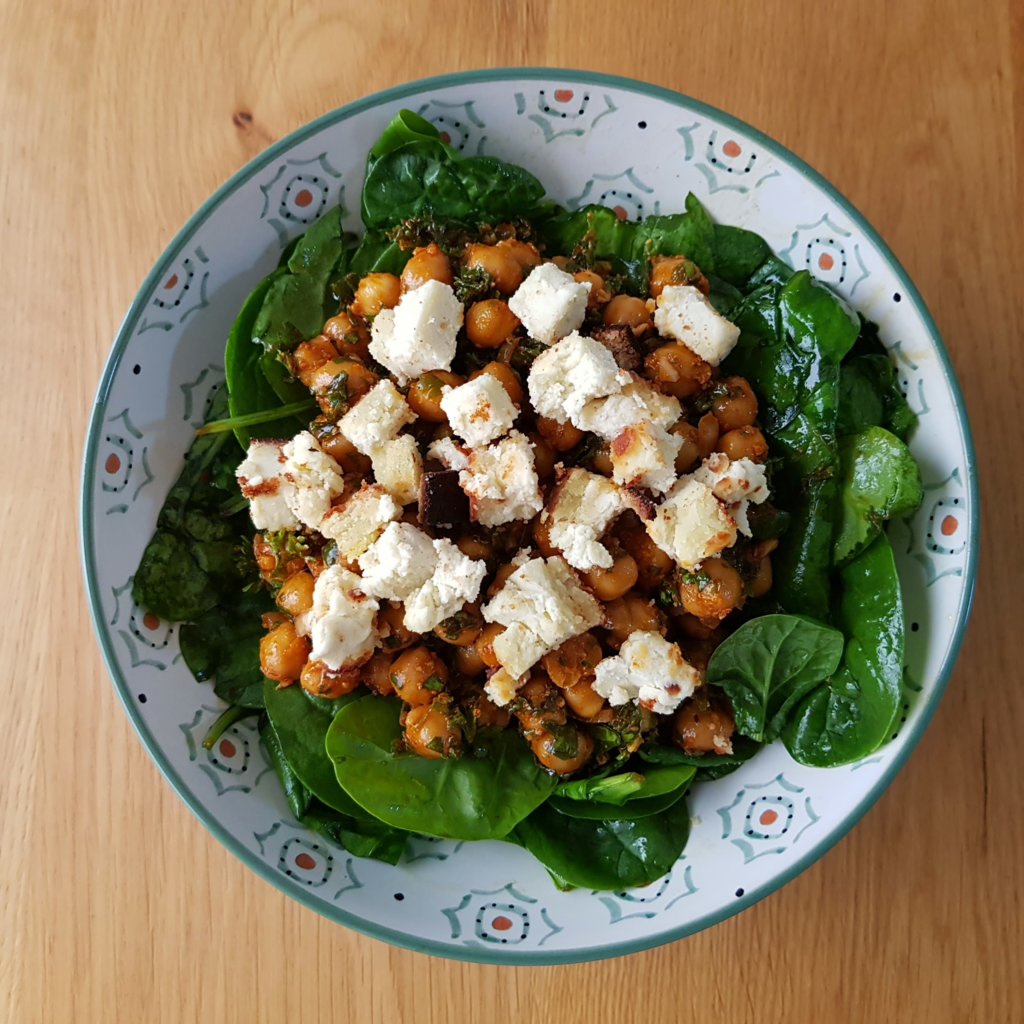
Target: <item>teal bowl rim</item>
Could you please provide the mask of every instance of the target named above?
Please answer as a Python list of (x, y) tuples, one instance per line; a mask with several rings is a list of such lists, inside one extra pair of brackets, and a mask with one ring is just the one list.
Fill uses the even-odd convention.
[[(636, 953), (681, 939), (724, 921), (770, 895), (806, 870), (852, 830), (901, 770), (926, 729), (943, 695), (961, 649), (974, 598), (980, 542), (979, 491), (975, 451), (963, 395), (954, 369), (936, 325), (919, 292), (883, 238), (835, 187), (787, 148), (741, 120), (682, 93), (619, 76), (563, 68), (509, 67), (456, 73), (421, 79), (372, 94), (329, 112), (279, 140), (240, 169), (197, 210), (170, 243), (144, 281), (120, 327), (100, 381), (90, 419), (84, 457), (81, 500), (81, 552), (93, 624), (109, 672), (134, 728), (163, 775), (202, 824), (248, 867), (285, 894), (338, 923), (387, 943), (443, 958), (497, 965), (551, 965), (593, 961)], [(283, 884), (276, 872), (235, 838), (192, 795), (188, 786), (162, 754), (132, 698), (127, 681), (121, 673), (105, 625), (96, 580), (96, 556), (92, 543), (92, 485), (107, 394), (147, 297), (212, 209), (259, 171), (291, 147), (324, 128), (379, 105), (442, 87), (516, 79), (543, 80), (561, 79), (624, 90), (686, 106), (741, 130), (827, 193), (878, 248), (899, 279), (902, 288), (926, 326), (939, 357), (956, 406), (958, 422), (966, 444), (969, 506), (973, 521), (954, 638), (931, 695), (899, 755), (824, 843), (793, 863), (782, 875), (749, 891), (725, 907), (684, 926), (646, 938), (594, 948), (494, 954), (484, 950), (413, 937), (396, 930), (374, 924)]]

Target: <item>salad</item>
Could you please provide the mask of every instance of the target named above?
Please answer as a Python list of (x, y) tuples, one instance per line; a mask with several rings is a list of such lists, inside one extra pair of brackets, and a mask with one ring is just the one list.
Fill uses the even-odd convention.
[(515, 842), (536, 856), (559, 886), (617, 890), (650, 883), (671, 869), (688, 840), (688, 788), (725, 775), (778, 739), (799, 763), (825, 767), (861, 760), (890, 738), (904, 701), (904, 611), (886, 521), (914, 513), (923, 498), (919, 470), (905, 440), (916, 424), (876, 330), (806, 272), (793, 272), (756, 233), (715, 222), (692, 194), (680, 213), (627, 221), (605, 206), (560, 209), (528, 170), (487, 156), (462, 157), (419, 115), (401, 111), (367, 155), (359, 238), (344, 229), (341, 208), (331, 209), (290, 245), (240, 310), (225, 347), (226, 388), (216, 392), (133, 580), (135, 602), (177, 623), (183, 661), (229, 705), (205, 739), (208, 747), (236, 720), (257, 715), (260, 735), (295, 818), (356, 855), (399, 863), (410, 835)]

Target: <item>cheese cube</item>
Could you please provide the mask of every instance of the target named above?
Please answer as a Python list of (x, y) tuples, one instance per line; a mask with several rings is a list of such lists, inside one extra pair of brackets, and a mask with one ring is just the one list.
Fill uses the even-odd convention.
[(452, 429), (470, 448), (487, 444), (510, 430), (518, 414), (518, 410), (504, 387), (497, 378), (488, 373), (483, 374), (455, 388), (445, 386), (440, 404)]
[(613, 564), (612, 554), (598, 541), (612, 521), (626, 507), (619, 489), (604, 477), (580, 468), (573, 468), (562, 476), (550, 495), (546, 517), (550, 524), (548, 536), (551, 544), (560, 549), (566, 561), (575, 568), (584, 571), (597, 567), (608, 568)]
[(678, 480), (657, 510), (656, 516), (645, 524), (648, 533), (659, 547), (685, 569), (693, 569), (705, 559), (713, 556), (735, 543), (737, 533), (735, 521), (705, 484), (688, 476)]
[(542, 263), (533, 269), (509, 300), (509, 308), (521, 321), (532, 338), (549, 345), (579, 328), (584, 319), (591, 286), (589, 282), (577, 282), (572, 275), (560, 269), (553, 263)]
[(588, 402), (618, 392), (630, 379), (628, 372), (619, 369), (612, 354), (598, 342), (574, 332), (539, 355), (533, 362), (528, 375), (528, 388), (531, 403), (537, 415), (553, 419), (560, 423), (573, 422)]
[(447, 469), (456, 470), (462, 470), (468, 468), (469, 462), (469, 454), (461, 448), (449, 437), (443, 437), (432, 442), (428, 449), (428, 456), (442, 463)]
[(402, 508), (382, 486), (364, 483), (360, 489), (353, 494), (341, 505), (332, 509), (322, 521), (320, 531), (325, 537), (336, 542), (340, 553), (347, 561), (354, 562), (369, 548), (385, 529), (388, 524), (402, 515)]
[(682, 445), (682, 438), (669, 433), (663, 428), (649, 421), (644, 421), (636, 425), (629, 427), (611, 442), (610, 451), (614, 481), (620, 485), (639, 488), (646, 488), (656, 493), (662, 493), (668, 490), (676, 480), (675, 460)]
[(283, 489), (284, 498), (296, 519), (309, 529), (318, 529), (323, 519), (331, 509), (332, 500), (344, 492), (344, 482), (339, 465), (331, 456), (323, 452), (313, 435), (307, 431), (302, 431), (283, 446), (282, 453), (286, 459), (281, 474), (287, 485)]
[(400, 384), (431, 370), (448, 370), (456, 353), (456, 338), (463, 321), (463, 308), (449, 285), (436, 280), (430, 280), (414, 290), (404, 293), (398, 305), (392, 310), (380, 310), (371, 326), (370, 354), (396, 376)]
[(542, 501), (537, 474), (534, 465), (534, 453), (529, 438), (513, 430), (509, 435), (493, 445), (474, 449), (468, 454), (468, 467), (460, 472), (460, 484), (470, 500), (471, 516), (484, 526), (496, 526), (516, 520), (529, 520), (542, 508)]
[(410, 435), (402, 435), (380, 445), (371, 452), (371, 460), (376, 482), (385, 488), (398, 501), (404, 505), (416, 501), (418, 497), (422, 470), (422, 458), (414, 438)]
[(732, 461), (723, 453), (712, 453), (691, 476), (707, 485), (718, 499), (726, 503), (740, 533), (750, 537), (752, 533), (747, 512), (750, 503), (759, 504), (767, 500), (769, 493), (764, 467), (746, 458)]
[(325, 569), (317, 578), (313, 592), (313, 604), (307, 618), (312, 647), (310, 659), (324, 662), (329, 668), (335, 670), (360, 664), (370, 657), (376, 642), (375, 616), (379, 606), (378, 601), (363, 592), (360, 577), (336, 564)]
[(634, 631), (623, 644), (618, 655), (605, 658), (597, 664), (592, 689), (614, 706), (621, 706), (631, 701), (659, 714), (671, 714), (683, 700), (692, 695), (700, 680), (699, 672), (686, 662), (678, 646), (665, 640), (659, 633), (651, 631)]
[(526, 676), (518, 677), (514, 676), (504, 668), (499, 667), (488, 678), (484, 686), (484, 692), (493, 703), (498, 706), (506, 706), (514, 699), (519, 688), (526, 680)]
[(670, 285), (665, 287), (658, 298), (654, 318), (655, 325), (661, 335), (673, 338), (683, 343), (697, 355), (713, 366), (718, 366), (729, 354), (738, 342), (740, 329), (721, 315), (698, 288), (690, 285)]
[(430, 537), (410, 524), (392, 521), (380, 536), (358, 560), (365, 592), (375, 597), (402, 602), (433, 575), (437, 564), (437, 555)]
[(433, 575), (405, 599), (404, 623), (407, 629), (419, 633), (429, 632), (446, 619), (457, 613), (468, 602), (475, 601), (487, 569), (485, 561), (473, 559), (466, 555), (452, 542), (446, 539), (434, 539), (432, 543), (436, 558)]
[(414, 421), (416, 417), (403, 396), (389, 379), (383, 379), (349, 409), (339, 422), (340, 432), (364, 455), (370, 456), (374, 449), (385, 442), (394, 439), (403, 426)]
[(283, 442), (270, 440), (253, 440), (249, 446), (246, 459), (237, 467), (236, 474), (242, 494), (248, 499), (250, 515), (257, 530), (295, 530), (302, 526), (285, 499), (284, 489), (288, 484), (280, 478), (286, 457), (282, 453)]
[(579, 429), (596, 433), (604, 439), (611, 441), (629, 427), (648, 421), (668, 430), (682, 415), (682, 408), (678, 399), (659, 392), (644, 379), (635, 374), (630, 374), (630, 380), (617, 393), (588, 402), (572, 421)]

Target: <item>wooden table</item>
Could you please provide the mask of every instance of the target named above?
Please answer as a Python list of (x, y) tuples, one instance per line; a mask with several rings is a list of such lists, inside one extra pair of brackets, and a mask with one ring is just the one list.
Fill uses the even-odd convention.
[[(0, 167), (3, 355), (9, 382), (0, 401), (0, 480), (5, 748), (0, 801), (0, 1020), (18, 1022), (373, 1020), (678, 1021), (1024, 1021), (1021, 898), (1024, 883), (1024, 685), (1019, 668), (1024, 477), (1020, 471), (1024, 246), (1024, 9), (1018, 0), (867, 0), (687, 5), (649, 0), (628, 19), (606, 2), (254, 3), (0, 2)], [(948, 694), (915, 756), (870, 816), (832, 853), (776, 896), (710, 931), (662, 949), (607, 963), (548, 969), (502, 969), (438, 961), (385, 946), (320, 919), (248, 872), (188, 813), (142, 749), (115, 697), (90, 630), (77, 553), (76, 506), (84, 426), (106, 352), (133, 293), (174, 232), (213, 189), (270, 142), (337, 104), (415, 77), (504, 63), (576, 66), (645, 78), (725, 108), (781, 140), (834, 181), (884, 234), (925, 294), (961, 375), (975, 429), (986, 501), (983, 564), (973, 625)]]

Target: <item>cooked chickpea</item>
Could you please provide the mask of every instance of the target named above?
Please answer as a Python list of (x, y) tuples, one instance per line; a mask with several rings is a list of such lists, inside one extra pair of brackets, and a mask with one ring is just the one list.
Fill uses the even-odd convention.
[(309, 611), (313, 603), (314, 577), (307, 571), (301, 571), (290, 576), (281, 587), (276, 597), (276, 603), (281, 610), (294, 617)]
[(402, 290), (406, 292), (411, 291), (432, 280), (451, 285), (454, 280), (450, 259), (434, 242), (427, 246), (415, 249), (402, 272), (400, 280)]
[(680, 420), (670, 429), (670, 433), (682, 438), (682, 444), (675, 460), (675, 467), (677, 474), (683, 474), (689, 472), (700, 460), (700, 452), (697, 428), (684, 420)]
[(585, 720), (591, 720), (604, 711), (607, 705), (603, 698), (593, 690), (591, 681), (585, 679), (563, 690), (563, 695), (567, 705), (574, 715)]
[(503, 587), (508, 578), (516, 571), (517, 567), (510, 563), (502, 565), (498, 568), (492, 581), (489, 585), (487, 591), (487, 596), (492, 599)]
[(751, 598), (759, 598), (765, 596), (771, 589), (773, 582), (773, 574), (771, 557), (766, 555), (758, 563), (754, 576), (747, 583), (747, 595)]
[(380, 696), (387, 696), (394, 693), (394, 685), (391, 680), (391, 675), (394, 658), (392, 654), (381, 651), (375, 654), (361, 669), (361, 680), (367, 687)]
[(408, 647), (418, 639), (418, 634), (407, 629), (404, 624), (404, 609), (401, 605), (389, 602), (382, 605), (377, 618), (377, 628), (382, 640), (382, 645), (386, 651), (396, 652)]
[(472, 678), (480, 675), (486, 671), (487, 665), (480, 656), (475, 643), (467, 647), (456, 647), (453, 653), (453, 666), (460, 675)]
[(503, 294), (508, 295), (513, 293), (522, 282), (524, 275), (523, 266), (508, 247), (490, 246), (478, 243), (467, 246), (463, 264), (467, 267), (478, 267), (487, 271), (494, 280), (495, 287)]
[(720, 431), (718, 421), (714, 414), (709, 412), (701, 417), (697, 425), (697, 446), (701, 458), (705, 458), (715, 451), (719, 441)]
[(310, 644), (307, 638), (298, 636), (293, 623), (286, 621), (278, 625), (263, 637), (260, 642), (259, 654), (261, 671), (268, 678), (286, 686), (292, 684), (299, 678), (310, 652)]
[(735, 725), (732, 715), (726, 707), (713, 704), (702, 694), (685, 700), (676, 713), (673, 723), (676, 741), (687, 754), (697, 755), (711, 753), (725, 754), (731, 751), (731, 738), (735, 731)]
[(371, 460), (357, 450), (338, 428), (336, 423), (330, 423), (316, 432), (317, 440), (322, 450), (337, 461), (345, 473), (350, 473), (362, 478), (369, 474), (372, 466)]
[(405, 720), (405, 739), (409, 747), (418, 755), (427, 759), (437, 759), (456, 756), (461, 748), (462, 734), (441, 708), (424, 704), (412, 708), (408, 713)]
[(535, 669), (528, 680), (518, 691), (515, 714), (527, 735), (545, 731), (551, 726), (561, 726), (567, 722), (565, 703), (560, 691), (555, 688), (545, 674), (539, 670)]
[(483, 625), (478, 606), (468, 604), (464, 609), (439, 624), (433, 631), (436, 636), (446, 643), (456, 647), (465, 647), (474, 643)]
[(532, 752), (542, 766), (559, 775), (568, 775), (580, 770), (592, 756), (594, 747), (593, 741), (588, 734), (580, 730), (575, 730), (575, 748), (570, 752), (566, 752), (567, 742), (567, 728), (559, 730), (560, 734), (557, 738), (549, 732), (539, 732), (532, 736), (529, 741)]
[(768, 455), (768, 445), (761, 430), (752, 426), (747, 426), (728, 431), (717, 440), (718, 449), (726, 454), (730, 459), (734, 461), (744, 458), (760, 463), (764, 462)]
[(664, 288), (670, 285), (693, 285), (707, 295), (710, 290), (709, 282), (693, 262), (682, 256), (667, 256), (665, 257), (656, 257), (653, 262), (650, 277), (650, 296), (655, 299), (660, 296)]
[(758, 404), (757, 399), (748, 381), (741, 377), (729, 377), (719, 382), (715, 388), (712, 410), (718, 420), (721, 431), (725, 432), (754, 424), (758, 413)]
[(331, 670), (321, 661), (309, 661), (303, 669), (300, 678), (300, 684), (304, 690), (312, 695), (328, 699), (336, 699), (353, 691), (361, 682), (361, 671), (359, 667), (345, 668), (338, 670)]
[(500, 663), (493, 649), (494, 640), (505, 631), (505, 627), (497, 623), (489, 623), (482, 628), (473, 646), (473, 650), (488, 668), (498, 668)]
[(332, 342), (327, 337), (320, 335), (308, 341), (301, 342), (291, 354), (292, 365), (295, 374), (305, 386), (310, 387), (316, 371), (326, 364), (338, 358), (339, 354)]
[(511, 719), (511, 714), (507, 708), (495, 705), (487, 696), (482, 694), (471, 702), (471, 709), (474, 720), (479, 728), (488, 728), (503, 729), (507, 727)]
[(712, 377), (712, 367), (683, 344), (675, 341), (657, 348), (645, 358), (645, 368), (650, 378), (654, 381), (667, 393), (681, 399), (692, 397), (706, 387)]
[(557, 649), (544, 655), (542, 659), (543, 668), (554, 684), (562, 689), (570, 688), (582, 680), (593, 678), (596, 666), (602, 658), (602, 652), (600, 644), (594, 635), (588, 632), (572, 638), (565, 642)]
[(534, 467), (540, 480), (546, 480), (553, 477), (557, 460), (557, 453), (550, 443), (538, 433), (531, 433), (529, 436), (534, 454)]
[(729, 613), (743, 604), (746, 596), (743, 580), (739, 572), (721, 558), (708, 558), (702, 563), (699, 572), (681, 575), (679, 587), (681, 604), (685, 611), (708, 623), (725, 618)]
[(577, 283), (589, 283), (591, 288), (587, 301), (587, 309), (592, 310), (600, 309), (609, 302), (611, 295), (605, 284), (604, 279), (598, 274), (588, 269), (574, 273), (573, 277)]
[(280, 580), (285, 579), (305, 568), (306, 563), (300, 555), (290, 555), (281, 560), (268, 541), (263, 533), (256, 533), (253, 540), (253, 548), (254, 558), (261, 574), (268, 582), (273, 579)]
[(509, 254), (525, 271), (533, 268), (541, 263), (541, 256), (534, 245), (515, 239), (507, 239), (498, 242), (496, 247), (500, 250)]
[(350, 314), (342, 312), (330, 319), (325, 323), (323, 332), (341, 355), (366, 360), (368, 356), (368, 347), (370, 340), (370, 333), (363, 321), (354, 319)]
[(465, 327), (467, 336), (472, 344), (479, 348), (486, 349), (498, 348), (508, 340), (518, 327), (520, 322), (504, 300), (497, 299), (486, 299), (473, 303), (467, 310), (465, 316)]
[(456, 544), (462, 553), (475, 560), (490, 561), (494, 556), (495, 552), (492, 544), (487, 540), (471, 534), (465, 534), (456, 539)]
[(610, 601), (621, 597), (634, 587), (640, 577), (637, 563), (631, 555), (625, 552), (615, 556), (611, 568), (593, 568), (583, 574), (586, 583), (597, 598), (602, 601)]
[(638, 568), (638, 585), (640, 589), (647, 591), (653, 590), (660, 586), (675, 564), (672, 558), (658, 547), (641, 524), (637, 523), (631, 527), (627, 525), (620, 529), (617, 533), (623, 547), (633, 558)]
[(411, 409), (419, 417), (429, 422), (438, 423), (447, 422), (447, 417), (440, 404), (445, 386), (456, 387), (463, 383), (462, 378), (452, 372), (441, 370), (435, 370), (424, 374), (411, 383), (407, 397), (407, 401)]
[(359, 281), (351, 307), (352, 312), (359, 316), (366, 317), (374, 316), (385, 308), (392, 308), (399, 303), (401, 295), (401, 283), (398, 277), (389, 273), (369, 273)]
[(546, 558), (561, 553), (550, 541), (550, 531), (552, 522), (550, 518), (543, 522), (539, 515), (534, 521), (532, 535), (534, 543), (541, 555)]
[(551, 447), (558, 453), (566, 452), (576, 447), (584, 439), (585, 433), (569, 422), (562, 423), (546, 417), (538, 416), (536, 420), (536, 427), (538, 432)]
[(316, 395), (321, 408), (325, 415), (332, 416), (343, 414), (354, 401), (369, 391), (378, 383), (379, 379), (375, 373), (362, 363), (355, 359), (338, 357), (332, 361), (324, 364), (311, 374), (307, 385)]
[(614, 465), (611, 458), (610, 446), (608, 442), (603, 442), (599, 448), (592, 455), (590, 461), (590, 467), (593, 472), (607, 476), (611, 476), (614, 471)]
[(491, 361), (479, 371), (471, 375), (470, 379), (474, 379), (482, 373), (486, 373), (496, 378), (503, 386), (513, 402), (518, 408), (522, 408), (525, 396), (523, 385), (518, 375), (508, 364), (496, 361)]
[(431, 703), (448, 681), (448, 670), (443, 660), (435, 653), (423, 646), (417, 646), (399, 655), (391, 666), (391, 681), (398, 696), (406, 703), (412, 705), (425, 705)]
[(625, 325), (635, 329), (646, 327), (652, 323), (652, 315), (643, 299), (629, 295), (621, 294), (613, 297), (605, 308), (603, 318), (605, 324), (612, 325)]
[(636, 594), (628, 594), (607, 604), (604, 610), (604, 625), (607, 631), (607, 642), (616, 649), (622, 645), (633, 631), (652, 631), (664, 633), (665, 629), (664, 617), (653, 603)]

